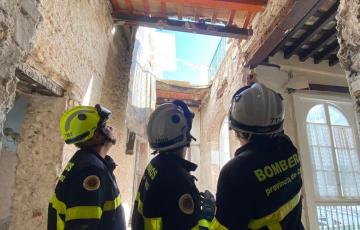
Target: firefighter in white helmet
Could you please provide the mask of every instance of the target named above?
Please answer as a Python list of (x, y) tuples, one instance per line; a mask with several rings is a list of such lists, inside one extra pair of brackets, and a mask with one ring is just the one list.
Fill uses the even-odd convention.
[(175, 230), (206, 229), (213, 218), (215, 207), (215, 201), (211, 194), (207, 191), (201, 194), (197, 189), (194, 180), (196, 178), (189, 173), (196, 169), (197, 165), (185, 159), (186, 150), (190, 145), (191, 140), (194, 139), (190, 133), (194, 114), (183, 101), (177, 100), (171, 103), (166, 103), (157, 107), (150, 117), (147, 128), (147, 133), (150, 147), (159, 153), (148, 165), (142, 178), (138, 191), (134, 207), (132, 222), (132, 230), (159, 230), (164, 229)]
[(239, 89), (233, 96), (229, 113), (229, 125), (243, 146), (234, 153), (235, 157), (226, 164), (221, 171), (218, 182), (216, 198), (216, 204), (217, 208), (215, 217), (211, 223), (210, 229), (224, 230), (228, 229), (233, 230), (244, 229), (297, 230), (304, 229), (301, 220), (301, 214), (302, 208), (300, 191), (302, 186), (299, 157), (296, 149), (288, 136), (283, 133), (284, 110), (281, 95), (259, 83), (253, 81), (250, 85)]

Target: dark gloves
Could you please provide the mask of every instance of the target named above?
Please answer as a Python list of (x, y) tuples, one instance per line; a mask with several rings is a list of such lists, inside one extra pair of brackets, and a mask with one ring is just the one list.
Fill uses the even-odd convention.
[(201, 218), (210, 221), (214, 218), (215, 212), (215, 207), (216, 207), (215, 203), (215, 199), (213, 195), (210, 191), (206, 190), (205, 191), (200, 193), (201, 201)]

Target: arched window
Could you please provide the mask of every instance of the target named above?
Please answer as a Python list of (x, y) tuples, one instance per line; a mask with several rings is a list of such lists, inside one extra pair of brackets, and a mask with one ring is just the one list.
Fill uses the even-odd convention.
[(307, 114), (306, 123), (308, 141), (312, 163), (315, 191), (315, 195), (320, 199), (355, 199), (360, 197), (360, 170), (359, 157), (353, 130), (344, 114), (339, 109), (332, 105), (326, 103), (313, 106)]

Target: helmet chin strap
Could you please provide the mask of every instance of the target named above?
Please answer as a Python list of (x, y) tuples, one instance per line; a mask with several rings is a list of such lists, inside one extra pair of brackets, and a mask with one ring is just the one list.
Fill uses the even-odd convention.
[[(99, 131), (103, 136), (106, 140), (110, 142), (114, 145), (116, 144), (116, 139), (111, 137), (107, 134), (100, 128)], [(103, 145), (107, 142), (105, 141), (103, 141), (102, 144)]]

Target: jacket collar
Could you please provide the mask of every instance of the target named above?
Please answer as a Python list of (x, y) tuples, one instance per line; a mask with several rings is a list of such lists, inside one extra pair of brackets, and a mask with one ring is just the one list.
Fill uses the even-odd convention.
[(195, 171), (197, 168), (197, 164), (195, 164), (176, 155), (169, 153), (160, 153), (166, 155), (169, 159), (174, 160), (181, 166), (179, 167), (181, 167), (190, 172), (191, 171)]

